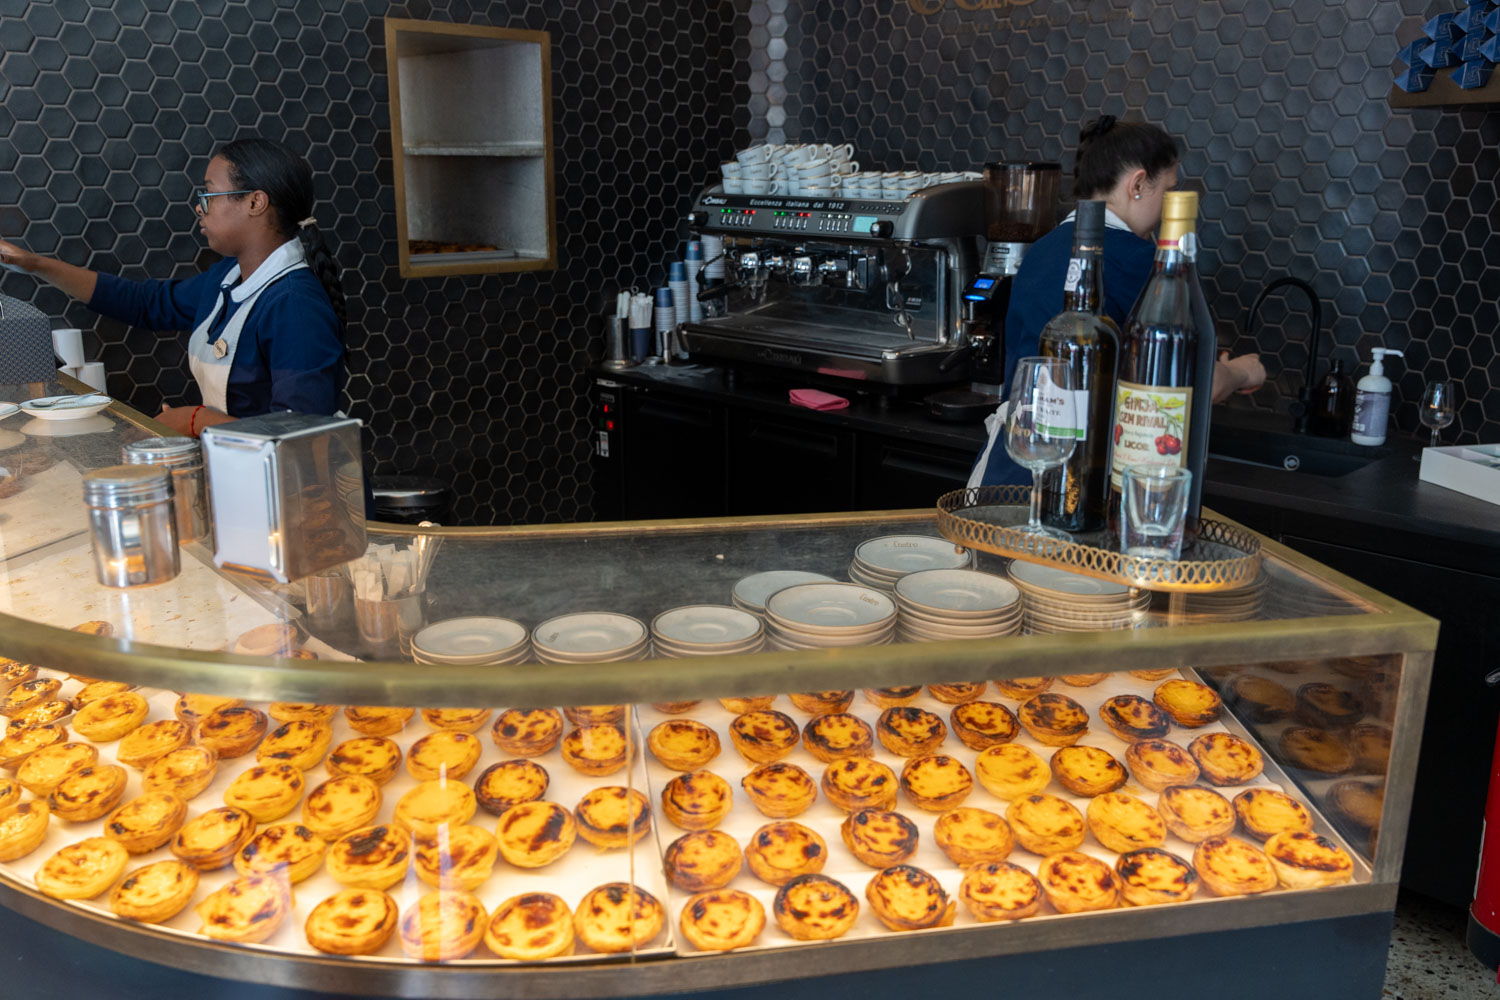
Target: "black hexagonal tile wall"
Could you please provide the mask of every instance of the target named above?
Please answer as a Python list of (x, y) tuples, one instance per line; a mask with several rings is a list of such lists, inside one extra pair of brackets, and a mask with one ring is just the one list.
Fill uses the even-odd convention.
[[(747, 0), (754, 40), (764, 39), (766, 73), (738, 72), (767, 109), (748, 121), (750, 134), (772, 141), (851, 141), (862, 164), (874, 168), (968, 169), (994, 159), (1071, 159), (1080, 126), (1101, 112), (1157, 122), (1178, 136), (1184, 146), (1183, 179), (1203, 193), (1204, 276), (1224, 347), (1261, 353), (1272, 376), (1264, 390), (1235, 404), (1284, 409), (1301, 389), (1307, 324), (1299, 310), (1281, 311), (1251, 337), (1245, 334), (1247, 310), (1263, 283), (1286, 274), (1311, 275), (1324, 301), (1324, 355), (1362, 366), (1377, 344), (1411, 349), (1411, 357), (1392, 361), (1403, 401), (1393, 410), (1401, 431), (1417, 432), (1416, 402), (1427, 379), (1453, 377), (1473, 396), (1446, 439), (1500, 441), (1500, 378), (1494, 365), (1500, 238), (1493, 236), (1500, 165), (1500, 112), (1391, 111), (1387, 99), (1396, 50), (1420, 34), (1421, 22), (1454, 2), (1348, 3), (1337, 0), (1076, 4), (1047, 0), (1015, 6), (938, 0)], [(1440, 356), (1422, 346), (1439, 328), (1455, 345)]]
[[(586, 5), (517, 0), (471, 4), (462, 0), (199, 3), (188, 0), (113, 0), (107, 3), (7, 3), (0, 11), (0, 225), (5, 236), (85, 266), (135, 277), (186, 277), (214, 259), (197, 239), (187, 198), (215, 146), (245, 134), (281, 139), (307, 156), (319, 178), (317, 216), (342, 267), (349, 302), (347, 410), (365, 421), (367, 454), (375, 472), (429, 473), (455, 482), (457, 524), (586, 519), (591, 513), (588, 382), (582, 374), (600, 338), (600, 316), (616, 288), (664, 283), (666, 259), (679, 253), (686, 212), (713, 165), (746, 143), (751, 27), (768, 32), (755, 51), (769, 71), (771, 34), (784, 38), (787, 20), (778, 13), (752, 26), (748, 0), (611, 0)], [(409, 280), (399, 277), (382, 17), (400, 17), (550, 31), (560, 268), (522, 275)], [(45, 288), (10, 277), (5, 292), (28, 297), (60, 324), (83, 327), (91, 355), (106, 361), (112, 392), (146, 412), (193, 396), (178, 341), (130, 331)], [(596, 134), (598, 121), (620, 122), (613, 134)]]

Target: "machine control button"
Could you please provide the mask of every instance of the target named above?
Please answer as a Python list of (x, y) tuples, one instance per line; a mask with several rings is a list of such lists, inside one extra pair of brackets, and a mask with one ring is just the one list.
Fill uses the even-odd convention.
[(894, 228), (892, 222), (888, 220), (877, 220), (870, 225), (869, 232), (873, 237), (884, 239), (890, 238), (893, 233)]

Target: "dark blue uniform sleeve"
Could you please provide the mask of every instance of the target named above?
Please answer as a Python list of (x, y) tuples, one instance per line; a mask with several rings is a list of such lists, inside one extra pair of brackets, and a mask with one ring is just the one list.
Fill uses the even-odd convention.
[[(288, 286), (283, 294), (271, 295), (269, 290), (254, 306), (263, 362), (269, 371), (271, 386), (270, 411), (290, 410), (310, 414), (334, 414), (338, 409), (344, 373), (344, 349), (336, 316), (320, 288), (316, 296), (296, 293)], [(291, 282), (278, 282), (273, 288)]]
[(1123, 331), (1130, 312), (1148, 280), (1152, 271), (1155, 255), (1154, 243), (1123, 230), (1110, 229), (1106, 231), (1104, 270), (1105, 296), (1105, 311)]
[(104, 273), (98, 274), (94, 293), (88, 304), (89, 308), (101, 314), (133, 326), (158, 331), (193, 330), (203, 298), (217, 293), (222, 268), (216, 267), (192, 277), (180, 280), (149, 280), (135, 281)]

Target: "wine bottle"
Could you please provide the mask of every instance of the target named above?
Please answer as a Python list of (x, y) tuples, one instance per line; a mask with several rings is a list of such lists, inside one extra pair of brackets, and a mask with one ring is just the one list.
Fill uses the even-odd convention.
[(1042, 477), (1041, 521), (1047, 526), (1071, 532), (1095, 531), (1105, 526), (1108, 494), (1109, 435), (1119, 331), (1113, 320), (1103, 313), (1103, 251), (1105, 231), (1104, 201), (1080, 201), (1075, 214), (1073, 251), (1064, 285), (1064, 310), (1047, 323), (1040, 335), (1040, 355), (1067, 360), (1073, 375), (1078, 444), (1063, 466), (1048, 470)]
[[(1150, 464), (1190, 468), (1200, 489), (1207, 437), (1200, 433), (1201, 446), (1193, 455), (1187, 447), (1194, 420), (1206, 406), (1211, 389), (1212, 369), (1199, 354), (1215, 346), (1200, 335), (1199, 317), (1205, 310), (1194, 308), (1197, 198), (1196, 192), (1168, 192), (1165, 196), (1153, 270), (1122, 331), (1112, 423), (1109, 516), (1111, 530), (1118, 533), (1123, 471), (1133, 465)], [(1184, 545), (1197, 536), (1198, 504), (1190, 499), (1184, 531)]]

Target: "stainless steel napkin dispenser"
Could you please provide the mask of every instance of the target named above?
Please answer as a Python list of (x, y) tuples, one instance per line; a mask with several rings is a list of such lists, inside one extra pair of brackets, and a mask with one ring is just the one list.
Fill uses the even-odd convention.
[(279, 582), (296, 580), (363, 555), (367, 551), (359, 420), (353, 418), (277, 412), (205, 428), (201, 437), (215, 524), (215, 565)]

